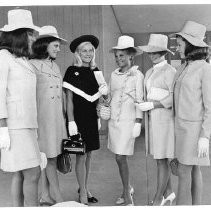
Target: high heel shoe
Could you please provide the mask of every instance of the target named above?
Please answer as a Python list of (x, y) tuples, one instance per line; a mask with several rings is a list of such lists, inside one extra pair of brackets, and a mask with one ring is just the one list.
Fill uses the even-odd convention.
[(163, 197), (162, 201), (160, 205), (161, 206), (165, 205), (169, 200), (170, 204), (171, 206), (173, 202), (176, 197), (175, 193), (173, 191), (170, 195), (165, 198)]
[(132, 203), (127, 204), (124, 206), (134, 206), (133, 195), (134, 194), (131, 195), (130, 193)]
[[(117, 197), (116, 204), (119, 205), (126, 203), (125, 202), (124, 198), (120, 197), (118, 199)], [(134, 193), (134, 189), (132, 186), (130, 189), (130, 194), (132, 197)]]
[[(98, 201), (99, 200), (95, 197), (89, 192), (87, 192), (87, 196), (88, 202), (93, 203), (97, 203)], [(79, 187), (77, 192), (78, 192), (79, 195), (80, 191), (80, 189)]]

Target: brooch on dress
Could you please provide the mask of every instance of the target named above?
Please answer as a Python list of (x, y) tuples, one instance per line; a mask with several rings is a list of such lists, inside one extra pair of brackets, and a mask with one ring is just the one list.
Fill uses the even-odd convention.
[(78, 76), (79, 74), (79, 72), (75, 72), (75, 75)]

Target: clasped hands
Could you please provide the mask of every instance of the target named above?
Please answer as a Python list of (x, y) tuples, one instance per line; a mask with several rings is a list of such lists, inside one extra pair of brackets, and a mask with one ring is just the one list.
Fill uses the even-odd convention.
[(142, 111), (148, 111), (154, 109), (154, 103), (152, 102), (145, 102), (137, 103), (136, 101), (135, 106)]

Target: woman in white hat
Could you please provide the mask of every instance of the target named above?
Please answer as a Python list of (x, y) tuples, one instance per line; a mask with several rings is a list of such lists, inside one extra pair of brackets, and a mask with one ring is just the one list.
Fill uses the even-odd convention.
[(179, 175), (178, 186), (177, 205), (196, 205), (201, 204), (202, 188), (202, 176), (200, 166), (210, 166), (209, 153), (209, 144), (211, 133), (211, 65), (206, 62), (208, 55), (208, 45), (203, 41), (205, 34), (207, 28), (203, 25), (189, 20), (185, 25), (181, 32), (176, 33), (178, 47), (177, 48), (181, 58), (185, 60), (185, 63), (178, 69), (173, 87), (174, 95), (175, 132), (176, 141), (175, 150), (175, 157), (179, 160), (178, 171), (178, 177)]
[(76, 163), (75, 167), (76, 175), (79, 187), (78, 191), (79, 195), (79, 202), (84, 204), (88, 204), (88, 202), (95, 203), (99, 201), (94, 197), (89, 190), (88, 185), (88, 181), (90, 169), (92, 151), (100, 149), (99, 134), (100, 125), (98, 119), (96, 107), (98, 102), (98, 99), (101, 95), (106, 94), (108, 89), (106, 84), (98, 83), (97, 79), (96, 74), (101, 72), (96, 65), (95, 60), (95, 50), (97, 49), (99, 42), (98, 38), (92, 35), (83, 35), (71, 41), (70, 48), (71, 52), (74, 53), (74, 62), (73, 66), (68, 67), (64, 77), (63, 87), (65, 88), (67, 99), (68, 130), (70, 136), (76, 135), (79, 132), (86, 145), (86, 150), (84, 155), (76, 154)]
[[(37, 82), (37, 97), (38, 119), (38, 141), (40, 150), (46, 154), (48, 161), (46, 169), (42, 172), (42, 191), (40, 201), (40, 205), (52, 205), (56, 202), (57, 203), (62, 202), (63, 200), (59, 186), (56, 163), (57, 157), (61, 152), (61, 143), (62, 139), (66, 138), (66, 131), (64, 118), (63, 113), (63, 108), (62, 101), (63, 103), (62, 90), (62, 76), (59, 68), (55, 61), (56, 57), (60, 50), (60, 44), (65, 44), (68, 42), (66, 40), (58, 36), (57, 29), (53, 26), (44, 26), (40, 29), (39, 36), (32, 46), (33, 54), (33, 59), (29, 61), (34, 66), (36, 70)], [(55, 197), (55, 202), (50, 194), (50, 188), (51, 188)]]
[(116, 200), (116, 204), (134, 205), (132, 196), (134, 191), (133, 187), (130, 185), (129, 176), (129, 170), (127, 161), (127, 157), (133, 155), (134, 149), (135, 138), (139, 136), (141, 131), (142, 113), (140, 110), (135, 107), (135, 101), (140, 102), (143, 100), (143, 74), (138, 70), (138, 66), (134, 66), (134, 57), (142, 52), (138, 48), (134, 47), (134, 39), (129, 36), (121, 36), (118, 38), (118, 42), (117, 46), (113, 47), (111, 51), (114, 53), (115, 58), (118, 68), (112, 72), (110, 80), (110, 95), (111, 117), (108, 123), (109, 138), (108, 139), (108, 149), (115, 154), (115, 156), (123, 186), (123, 191), (121, 196)]
[(35, 39), (34, 31), (40, 29), (32, 23), (32, 19), (31, 12), (27, 10), (16, 9), (8, 11), (8, 25), (5, 25), (0, 31), (2, 31), (0, 39), (0, 64), (1, 68), (0, 81), (0, 137), (1, 159), (1, 170), (8, 172), (13, 172), (13, 176), (11, 184), (12, 198), (13, 206), (38, 206), (38, 182), (40, 175), (40, 167), (41, 159), (38, 142), (37, 141), (37, 118), (36, 95), (36, 75), (33, 68), (28, 61), (31, 51), (31, 46)]
[(170, 170), (168, 160), (174, 158), (174, 127), (172, 111), (171, 109), (173, 100), (172, 95), (170, 91), (176, 71), (171, 65), (169, 65), (165, 59), (165, 55), (169, 52), (172, 52), (167, 48), (168, 42), (168, 37), (162, 34), (150, 34), (148, 45), (144, 46), (140, 46), (140, 49), (147, 52), (154, 66), (148, 70), (145, 76), (144, 83), (144, 88), (145, 92), (144, 96), (145, 102), (143, 103), (137, 104), (137, 106), (140, 110), (145, 112), (145, 132), (146, 140), (145, 138), (147, 153), (149, 152), (157, 162), (157, 189), (151, 204), (154, 205), (164, 205), (168, 201), (172, 202), (175, 198), (175, 194), (172, 192), (170, 176)]

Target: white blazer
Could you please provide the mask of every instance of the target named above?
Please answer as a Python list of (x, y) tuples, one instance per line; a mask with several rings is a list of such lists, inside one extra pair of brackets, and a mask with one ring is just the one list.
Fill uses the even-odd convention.
[(33, 128), (37, 128), (37, 119), (36, 96), (36, 76), (33, 68), (26, 59), (22, 58), (17, 58), (12, 55), (8, 50), (2, 49), (4, 50), (0, 50), (0, 119), (6, 118), (9, 129)]

